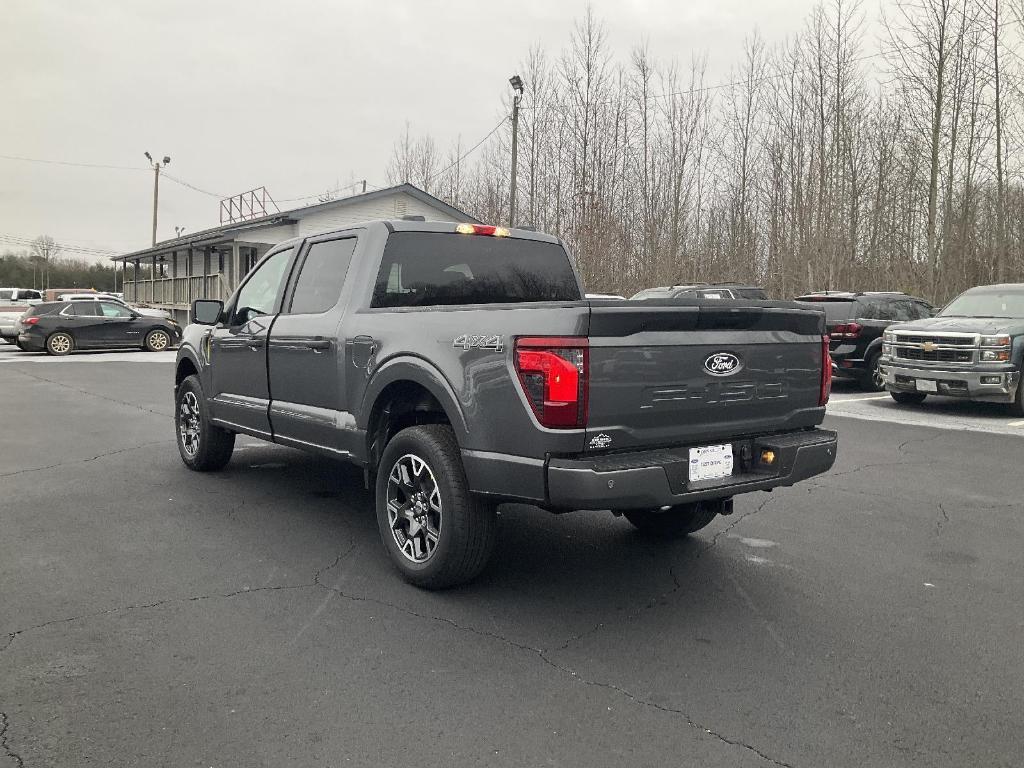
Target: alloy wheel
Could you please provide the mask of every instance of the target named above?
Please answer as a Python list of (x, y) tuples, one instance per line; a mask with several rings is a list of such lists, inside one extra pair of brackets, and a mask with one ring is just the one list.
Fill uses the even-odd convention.
[(178, 422), (179, 437), (183, 450), (189, 458), (194, 458), (200, 448), (200, 430), (201, 424), (198, 398), (194, 392), (188, 391), (183, 396), (179, 407)]
[(71, 347), (71, 339), (65, 334), (58, 334), (51, 338), (49, 343), (51, 351), (57, 354), (63, 354), (69, 352)]
[(405, 558), (418, 564), (428, 561), (436, 551), (442, 523), (442, 506), (440, 492), (435, 478), (428, 464), (421, 457), (407, 453), (395, 462), (389, 475), (387, 494), (387, 510), (389, 527), (395, 542)]
[(167, 334), (162, 331), (154, 331), (149, 338), (149, 345), (152, 350), (159, 351), (166, 349), (169, 343), (169, 338)]

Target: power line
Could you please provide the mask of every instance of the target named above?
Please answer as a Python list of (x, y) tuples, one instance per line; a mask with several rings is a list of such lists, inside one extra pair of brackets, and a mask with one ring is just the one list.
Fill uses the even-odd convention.
[(185, 187), (205, 195), (221, 199), (227, 198), (228, 196), (202, 189), (182, 179), (176, 177), (168, 173), (164, 170), (161, 175), (171, 181)]
[(509, 117), (505, 115), (498, 124), (493, 127), (485, 136), (466, 152), (442, 170), (436, 172), (426, 179), (429, 182), (443, 174), (460, 163), (482, 145), (508, 121)]
[(124, 166), (107, 164), (85, 163), (57, 160), (17, 156), (0, 155), (0, 159), (6, 160), (76, 167), (137, 171), (144, 171), (149, 169), (136, 166)]
[[(54, 241), (54, 245), (61, 250), (71, 252), (89, 255), (104, 256), (108, 256), (117, 255), (120, 251), (99, 248), (88, 246), (82, 246), (69, 243)], [(31, 238), (4, 233), (0, 233), (0, 242), (4, 242), (19, 247), (32, 247), (37, 238)]]

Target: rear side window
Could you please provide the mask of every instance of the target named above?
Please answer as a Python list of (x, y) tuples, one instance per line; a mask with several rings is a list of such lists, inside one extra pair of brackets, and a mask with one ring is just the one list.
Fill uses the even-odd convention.
[(372, 307), (401, 307), (581, 300), (582, 296), (567, 254), (559, 244), (519, 239), (449, 233), (397, 232), (391, 234), (387, 242), (375, 286)]
[(16, 295), (16, 291), (12, 290), (0, 290), (0, 300), (7, 301), (15, 300), (14, 299)]
[(833, 324), (844, 323), (850, 320), (852, 316), (854, 305), (853, 301), (844, 301), (824, 300), (814, 301), (798, 300), (798, 302), (808, 307), (824, 311), (826, 318), (826, 323), (830, 325)]
[(290, 309), (291, 314), (312, 314), (325, 312), (333, 307), (338, 302), (356, 244), (355, 237), (314, 243), (309, 248), (294, 288)]
[(52, 304), (44, 304), (33, 307), (26, 313), (26, 316), (31, 317), (40, 316), (57, 313), (64, 308), (65, 304), (54, 303)]

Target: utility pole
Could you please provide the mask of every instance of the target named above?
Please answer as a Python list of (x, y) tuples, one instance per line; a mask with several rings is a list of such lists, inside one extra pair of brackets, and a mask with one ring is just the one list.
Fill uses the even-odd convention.
[(170, 162), (171, 158), (168, 156), (164, 156), (162, 161), (155, 161), (147, 150), (144, 154), (154, 170), (153, 216), (152, 221), (152, 245), (155, 246), (157, 241), (158, 203), (159, 178), (161, 167), (166, 167)]
[(510, 198), (509, 227), (515, 227), (517, 181), (518, 126), (520, 103), (524, 90), (524, 84), (519, 75), (514, 75), (508, 80), (514, 91), (512, 118), (512, 146), (511, 169)]

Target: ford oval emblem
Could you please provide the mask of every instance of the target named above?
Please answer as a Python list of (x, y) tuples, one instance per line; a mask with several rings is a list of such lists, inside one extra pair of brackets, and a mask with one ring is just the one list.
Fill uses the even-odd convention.
[(709, 356), (704, 362), (704, 366), (708, 373), (717, 376), (726, 376), (738, 372), (741, 367), (741, 363), (738, 357), (732, 353), (724, 352), (718, 352)]

